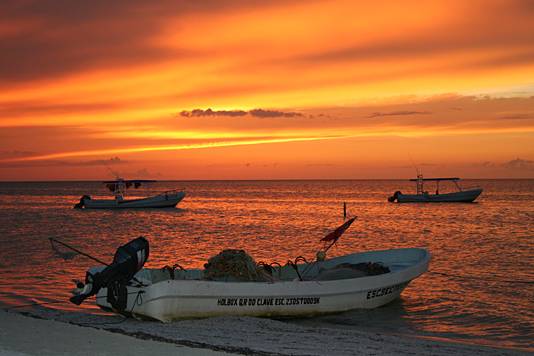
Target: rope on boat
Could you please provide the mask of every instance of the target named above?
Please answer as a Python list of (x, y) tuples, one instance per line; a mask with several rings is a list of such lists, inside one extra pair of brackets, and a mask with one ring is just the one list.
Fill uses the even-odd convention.
[(451, 278), (465, 279), (472, 280), (474, 279), (481, 280), (497, 282), (505, 283), (509, 283), (516, 284), (514, 283), (523, 284), (534, 284), (534, 281), (516, 280), (511, 280), (495, 278), (487, 277), (474, 277), (458, 275), (435, 271), (429, 271), (426, 273), (433, 274), (444, 276)]
[(288, 261), (288, 263), (287, 264), (294, 268), (297, 274), (300, 281), (304, 280), (303, 279), (303, 277), (299, 271), (298, 266), (298, 262), (301, 261), (309, 265), (308, 261), (302, 256), (299, 256), (295, 258), (294, 261)]
[[(281, 279), (281, 272), (283, 267), (279, 262), (274, 261), (270, 263), (266, 263), (262, 261), (257, 263), (257, 266), (263, 268), (272, 278), (272, 274), (276, 267), (278, 270), (278, 278)], [(294, 261), (288, 260), (284, 266), (291, 266), (295, 271), (298, 277), (302, 282), (303, 276), (300, 272), (297, 265), (299, 261), (304, 261), (308, 265), (308, 261), (302, 256), (297, 256)]]
[[(124, 317), (121, 320), (112, 322), (102, 322), (94, 323), (96, 322), (84, 323), (76, 323), (76, 325), (85, 326), (106, 325), (116, 325), (125, 322), (128, 318), (129, 320), (128, 316), (122, 314), (118, 314)], [(133, 316), (133, 311), (136, 305), (141, 305), (143, 302), (142, 297), (143, 291), (140, 291), (136, 292), (131, 292), (126, 294), (137, 294), (136, 298), (129, 313)], [(106, 296), (97, 297), (95, 298), (105, 298)]]
[(264, 268), (258, 268), (257, 264), (251, 256), (247, 254), (244, 250), (227, 249), (210, 258), (204, 266), (204, 279), (209, 280), (221, 280), (226, 281), (230, 280), (241, 281), (264, 281), (272, 279), (264, 273)]
[(291, 266), (295, 271), (300, 281), (303, 281), (303, 279), (298, 269), (298, 266), (293, 261), (289, 260), (288, 260), (286, 264), (287, 265)]

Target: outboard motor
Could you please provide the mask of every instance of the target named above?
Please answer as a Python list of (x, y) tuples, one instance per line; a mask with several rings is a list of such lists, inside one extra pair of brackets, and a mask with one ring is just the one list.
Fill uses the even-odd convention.
[(74, 209), (82, 209), (85, 205), (85, 201), (86, 199), (89, 200), (91, 199), (91, 197), (87, 195), (83, 195), (80, 199), (79, 203), (78, 203), (74, 205)]
[(139, 237), (118, 248), (113, 259), (113, 263), (98, 272), (90, 271), (86, 273), (85, 285), (79, 285), (76, 294), (69, 299), (74, 304), (79, 305), (86, 299), (91, 296), (97, 294), (100, 289), (104, 287), (108, 288), (107, 300), (115, 309), (122, 311), (126, 308), (127, 300), (127, 292), (126, 285), (143, 266), (148, 259), (149, 255), (149, 242), (143, 237)]
[(396, 191), (393, 195), (393, 196), (388, 197), (388, 201), (391, 202), (395, 202), (393, 201), (397, 200), (399, 194), (402, 194), (401, 191)]

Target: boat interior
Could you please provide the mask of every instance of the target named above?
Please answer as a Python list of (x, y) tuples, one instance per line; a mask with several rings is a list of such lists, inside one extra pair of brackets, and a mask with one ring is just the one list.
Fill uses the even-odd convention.
[(165, 266), (161, 268), (143, 268), (135, 276), (138, 281), (148, 285), (170, 280), (206, 280), (224, 282), (278, 282), (300, 280), (306, 281), (315, 280), (319, 281), (349, 279), (364, 277), (397, 272), (418, 263), (426, 257), (426, 251), (419, 249), (397, 249), (399, 250), (376, 251), (353, 254), (318, 262), (304, 263), (297, 264), (292, 261), (283, 266), (277, 263), (268, 264), (260, 262), (253, 267), (245, 270), (240, 266), (230, 267), (225, 271), (215, 277), (209, 276), (204, 269), (185, 269), (177, 264), (173, 266)]

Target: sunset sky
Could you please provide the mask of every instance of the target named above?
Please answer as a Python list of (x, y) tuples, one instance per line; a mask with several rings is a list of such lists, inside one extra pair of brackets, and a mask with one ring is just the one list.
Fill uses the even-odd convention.
[(0, 180), (108, 179), (117, 174), (126, 178), (187, 179), (409, 178), (415, 175), (415, 165), (427, 176), (448, 175), (470, 178), (534, 178), (534, 1), (525, 1), (304, 1), (138, 1), (1, 1), (0, 6)]

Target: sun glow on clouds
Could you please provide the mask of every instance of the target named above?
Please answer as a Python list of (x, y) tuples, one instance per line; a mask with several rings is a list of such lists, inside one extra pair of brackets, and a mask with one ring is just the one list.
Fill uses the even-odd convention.
[(123, 154), (145, 152), (170, 151), (199, 149), (223, 147), (227, 147), (253, 145), (272, 143), (299, 142), (304, 141), (311, 141), (331, 139), (335, 137), (301, 137), (299, 138), (291, 138), (261, 139), (253, 140), (209, 142), (205, 143), (191, 144), (160, 146), (139, 147), (121, 148), (79, 151), (56, 153), (0, 160), (0, 162), (19, 162), (36, 161), (65, 158), (106, 155)]
[[(441, 153), (436, 144), (442, 137), (457, 138), (466, 145), (478, 135), (489, 137), (482, 143), (489, 159), (500, 157), (507, 142), (514, 146), (507, 154), (534, 160), (534, 148), (526, 143), (534, 136), (534, 41), (534, 8), (529, 1), (443, 1), (371, 2), (337, 1), (281, 2), (230, 1), (180, 2), (91, 4), (66, 3), (59, 12), (54, 2), (41, 1), (23, 8), (0, 3), (0, 142), (0, 152), (28, 152), (33, 154), (3, 158), (9, 161), (38, 161), (89, 156), (107, 160), (109, 155), (128, 155), (128, 163), (164, 157), (171, 165), (179, 159), (168, 152), (180, 151), (180, 159), (204, 163), (204, 168), (195, 167), (201, 179), (214, 158), (230, 164), (256, 159), (266, 162), (288, 161), (286, 146), (301, 161), (333, 160), (349, 149), (367, 153), (379, 166), (407, 148), (398, 142), (426, 142), (418, 151)], [(180, 116), (179, 112), (210, 108), (221, 115)], [(29, 172), (0, 166), (0, 177), (18, 177)], [(298, 114), (273, 117), (252, 115), (256, 110)], [(308, 174), (303, 164), (291, 160), (297, 177)], [(367, 159), (354, 154), (344, 165), (356, 166)], [(479, 160), (474, 148), (467, 147), (463, 155)], [(224, 116), (223, 111), (242, 111), (239, 117)], [(180, 178), (181, 171), (170, 169), (168, 178)], [(42, 165), (31, 172), (36, 178), (44, 169)], [(381, 141), (379, 151), (367, 139)], [(450, 165), (458, 158), (440, 157)], [(58, 177), (69, 168), (57, 167)], [(258, 144), (266, 153), (251, 148)], [(237, 169), (232, 177), (239, 178), (241, 171)], [(252, 177), (263, 178), (261, 170)]]

